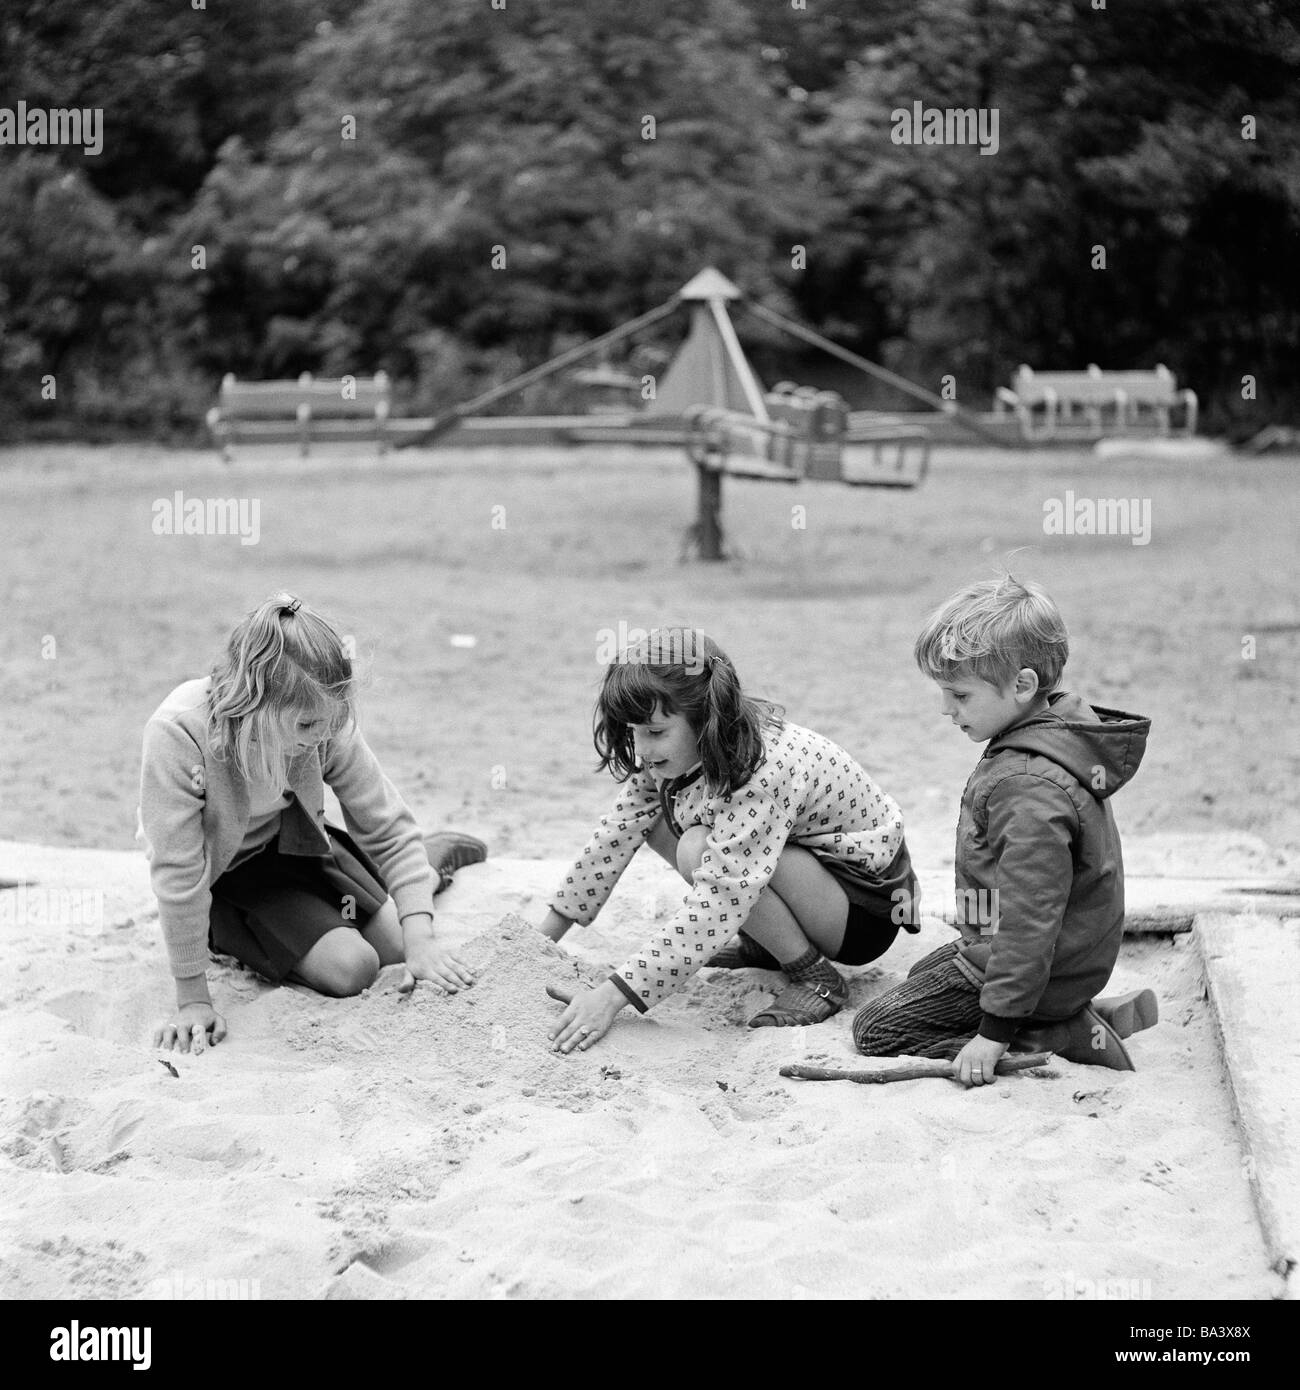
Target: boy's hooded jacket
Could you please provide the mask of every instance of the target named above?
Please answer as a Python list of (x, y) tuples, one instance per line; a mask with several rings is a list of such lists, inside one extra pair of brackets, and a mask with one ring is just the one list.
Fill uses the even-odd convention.
[[(1028, 1020), (1058, 1021), (1073, 1016), (1105, 986), (1119, 953), (1124, 924), (1124, 890), (1121, 846), (1108, 799), (1131, 779), (1141, 762), (1151, 721), (1107, 708), (1093, 708), (1071, 693), (1050, 694), (1049, 708), (991, 739), (963, 794), (956, 844), (957, 917), (967, 923), (967, 940), (958, 951), (958, 965), (981, 989), (981, 1036), (1008, 1043)], [(973, 941), (968, 933), (980, 928), (994, 934)]]

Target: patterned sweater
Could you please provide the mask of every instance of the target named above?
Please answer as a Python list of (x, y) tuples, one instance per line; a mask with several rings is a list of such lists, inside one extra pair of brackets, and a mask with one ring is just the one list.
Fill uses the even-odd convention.
[(660, 787), (648, 773), (636, 772), (623, 783), (618, 796), (550, 903), (561, 916), (587, 924), (595, 917), (646, 836), (663, 814), (676, 834), (698, 823), (709, 831), (706, 852), (680, 909), (659, 933), (609, 977), (642, 1013), (681, 987), (742, 926), (772, 874), (785, 844), (794, 843), (833, 863), (837, 875), (868, 880), (884, 875), (904, 841), (901, 809), (843, 749), (816, 733), (789, 723), (764, 733), (766, 759), (745, 785), (728, 796), (708, 796), (700, 776), (691, 774)]

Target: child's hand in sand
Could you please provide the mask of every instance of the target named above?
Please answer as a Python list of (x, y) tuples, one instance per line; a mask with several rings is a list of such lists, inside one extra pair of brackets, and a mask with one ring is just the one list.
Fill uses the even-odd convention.
[(954, 1078), (959, 1080), (966, 1087), (990, 1084), (994, 1081), (997, 1064), (1007, 1049), (1008, 1044), (995, 1041), (976, 1035), (965, 1045), (952, 1064)]
[(154, 1046), (163, 1050), (193, 1051), (195, 1055), (201, 1054), (206, 1043), (213, 1046), (225, 1038), (227, 1031), (225, 1021), (213, 1008), (210, 1003), (192, 1002), (179, 1006), (174, 1017), (154, 1032)]
[(473, 985), (474, 979), (466, 966), (451, 952), (431, 941), (422, 941), (407, 946), (404, 975), (397, 989), (402, 993), (410, 993), (418, 980), (425, 980), (453, 994)]
[(617, 1014), (628, 1002), (625, 995), (614, 985), (607, 981), (592, 989), (580, 989), (571, 998), (557, 1025), (548, 1036), (553, 1044), (553, 1050), (568, 1054), (576, 1047), (580, 1050), (586, 1050), (609, 1030)]

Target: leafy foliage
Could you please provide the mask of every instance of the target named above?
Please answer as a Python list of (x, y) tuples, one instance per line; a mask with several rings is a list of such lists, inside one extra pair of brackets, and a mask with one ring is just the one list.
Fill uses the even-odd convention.
[[(1285, 0), (977, 0), (806, 0), (659, 0), (655, 5), (588, 0), (367, 0), (211, 0), (204, 10), (160, 0), (12, 0), (0, 21), (0, 103), (103, 108), (105, 151), (0, 149), (0, 353), (10, 417), (106, 420), (154, 431), (196, 421), (222, 371), (253, 377), (388, 369), (405, 405), (433, 410), (664, 300), (703, 264), (716, 264), (753, 294), (933, 388), (951, 373), (966, 404), (981, 404), (1022, 360), (1041, 367), (1168, 365), (1203, 397), (1208, 423), (1244, 431), (1300, 414), (1300, 298), (1295, 267), (1300, 218), (1300, 32)], [(892, 114), (914, 104), (997, 111), (997, 155), (968, 146), (894, 143)], [(52, 372), (60, 382), (58, 405), (40, 401), (39, 383)], [(1243, 375), (1258, 377), (1260, 401), (1242, 401)], [(759, 331), (750, 345), (774, 362), (774, 344)]]

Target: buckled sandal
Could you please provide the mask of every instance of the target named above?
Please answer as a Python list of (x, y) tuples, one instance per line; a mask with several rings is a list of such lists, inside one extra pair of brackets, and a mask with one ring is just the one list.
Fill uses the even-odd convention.
[(841, 978), (837, 990), (820, 981), (791, 982), (772, 1003), (749, 1020), (749, 1028), (807, 1026), (823, 1023), (841, 1011), (847, 1001), (847, 993)]

